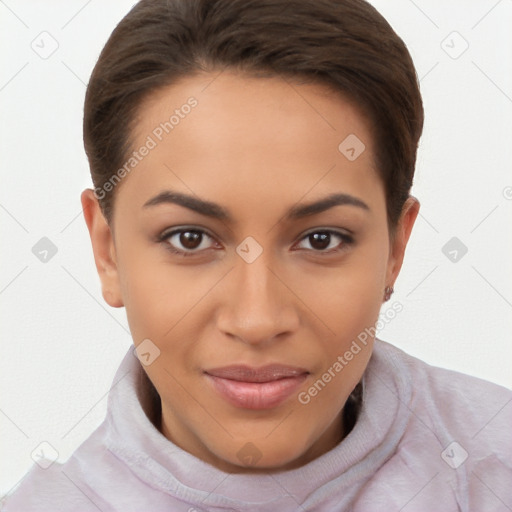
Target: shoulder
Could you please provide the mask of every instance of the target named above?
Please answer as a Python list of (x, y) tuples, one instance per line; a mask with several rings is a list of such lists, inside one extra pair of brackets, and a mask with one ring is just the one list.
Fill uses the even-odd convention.
[[(58, 510), (64, 512), (96, 512), (100, 510), (106, 511), (111, 509), (104, 497), (99, 495), (96, 488), (96, 479), (107, 480), (115, 462), (114, 458), (110, 457), (104, 441), (105, 421), (75, 450), (68, 460), (62, 463), (50, 461), (43, 459), (34, 464), (12, 493), (4, 499), (2, 512), (20, 511), (27, 512), (38, 512), (46, 510)], [(115, 466), (117, 470), (121, 473), (122, 468)]]
[(430, 365), (381, 340), (375, 340), (373, 370), (380, 374), (383, 386), (392, 379), (388, 375), (401, 382), (399, 388), (406, 391), (393, 397), (400, 402), (406, 425), (402, 432), (394, 453), (378, 471), (367, 490), (373, 496), (382, 496), (382, 500), (389, 500), (389, 482), (393, 480), (393, 488), (396, 496), (405, 496), (414, 488), (417, 492), (412, 503), (422, 510), (434, 510), (441, 501), (446, 504), (446, 510), (503, 510), (503, 502), (512, 507), (510, 484), (512, 477), (512, 438), (509, 433), (512, 422), (512, 391), (496, 384), (451, 370), (444, 369)]
[(424, 409), (429, 412), (432, 421), (439, 425), (449, 426), (459, 431), (465, 431), (473, 437), (479, 436), (481, 443), (487, 436), (490, 442), (506, 434), (512, 421), (512, 391), (494, 383), (469, 375), (431, 365), (382, 340), (376, 340), (376, 356), (384, 360), (386, 365), (397, 373), (402, 373), (411, 385), (411, 404), (414, 409)]
[(73, 482), (72, 478), (66, 478), (65, 465), (54, 463), (45, 469), (35, 464), (22, 480), (12, 495), (4, 499), (2, 511), (8, 512), (15, 511), (33, 512), (45, 510), (55, 510), (57, 506), (59, 510), (70, 512), (74, 510), (97, 512), (98, 508), (80, 489), (80, 485)]

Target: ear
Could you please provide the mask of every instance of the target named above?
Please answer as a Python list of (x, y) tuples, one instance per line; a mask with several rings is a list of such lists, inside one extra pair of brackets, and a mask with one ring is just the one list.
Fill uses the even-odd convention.
[(404, 204), (401, 215), (396, 228), (394, 236), (391, 241), (386, 280), (386, 285), (392, 286), (396, 280), (402, 266), (405, 250), (415, 221), (419, 212), (420, 204), (418, 200), (410, 195)]
[(96, 198), (92, 189), (85, 189), (81, 195), (81, 201), (85, 219), (90, 235), (96, 267), (101, 281), (103, 298), (111, 307), (123, 307), (123, 303), (117, 265), (115, 248), (113, 236), (110, 228), (102, 212), (97, 198)]

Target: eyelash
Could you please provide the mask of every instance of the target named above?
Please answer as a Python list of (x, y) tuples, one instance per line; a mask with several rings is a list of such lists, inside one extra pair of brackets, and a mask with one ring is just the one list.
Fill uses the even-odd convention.
[[(213, 239), (215, 238), (203, 229), (188, 227), (190, 228), (184, 228), (176, 229), (162, 233), (157, 240), (165, 245), (165, 248), (172, 253), (181, 257), (187, 257), (196, 256), (202, 251), (191, 250), (193, 251), (184, 251), (177, 249), (170, 244), (168, 240), (174, 235), (189, 232), (195, 232)], [(305, 249), (322, 256), (341, 252), (354, 244), (354, 238), (351, 236), (345, 233), (330, 229), (318, 229), (318, 228), (303, 235), (303, 237), (299, 240), (301, 241), (314, 234), (325, 233), (339, 237), (342, 241), (341, 244), (341, 248), (327, 251), (323, 250), (313, 250)]]

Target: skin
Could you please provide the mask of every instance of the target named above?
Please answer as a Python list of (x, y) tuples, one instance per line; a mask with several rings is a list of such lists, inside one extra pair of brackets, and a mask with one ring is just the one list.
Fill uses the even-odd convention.
[[(344, 437), (341, 414), (345, 401), (362, 376), (372, 352), (373, 338), (306, 406), (297, 401), (297, 393), (308, 390), (364, 330), (377, 322), (386, 285), (393, 285), (399, 273), (407, 243), (420, 207), (416, 198), (408, 198), (394, 236), (388, 232), (384, 187), (373, 163), (373, 145), (369, 122), (354, 105), (319, 84), (293, 84), (278, 78), (253, 78), (225, 71), (219, 75), (192, 76), (152, 94), (141, 106), (133, 136), (134, 149), (143, 144), (149, 134), (192, 95), (199, 103), (117, 186), (112, 226), (107, 225), (92, 190), (83, 191), (81, 198), (105, 301), (112, 307), (125, 307), (135, 346), (148, 337), (162, 352), (145, 370), (162, 398), (162, 434), (188, 452), (226, 472), (283, 470), (302, 466), (333, 448)], [(277, 408), (253, 411), (232, 406), (212, 388), (203, 370), (238, 363), (257, 367), (275, 362), (305, 368), (310, 372), (300, 389)], [(168, 188), (217, 203), (230, 212), (233, 221), (213, 219), (172, 203), (143, 208), (147, 201)], [(367, 204), (368, 210), (352, 205), (341, 205), (291, 222), (284, 217), (291, 206), (312, 202), (336, 192), (352, 195)], [(203, 228), (209, 235), (186, 247), (179, 235), (160, 242), (158, 236), (172, 228)], [(367, 147), (355, 161), (349, 161), (337, 147), (350, 134), (355, 134)], [(249, 235), (264, 249), (252, 264), (243, 260), (234, 249)], [(328, 229), (353, 235), (352, 245), (333, 234), (325, 246), (306, 235)], [(258, 464), (248, 464), (236, 454), (250, 442), (257, 448)], [(171, 242), (176, 249), (196, 251), (194, 256), (181, 257), (168, 251)]]

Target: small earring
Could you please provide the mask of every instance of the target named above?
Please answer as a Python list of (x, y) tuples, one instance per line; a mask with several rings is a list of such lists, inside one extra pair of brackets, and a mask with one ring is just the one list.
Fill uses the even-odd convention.
[(384, 302), (389, 301), (389, 300), (394, 292), (394, 288), (391, 286), (386, 286), (384, 293)]

